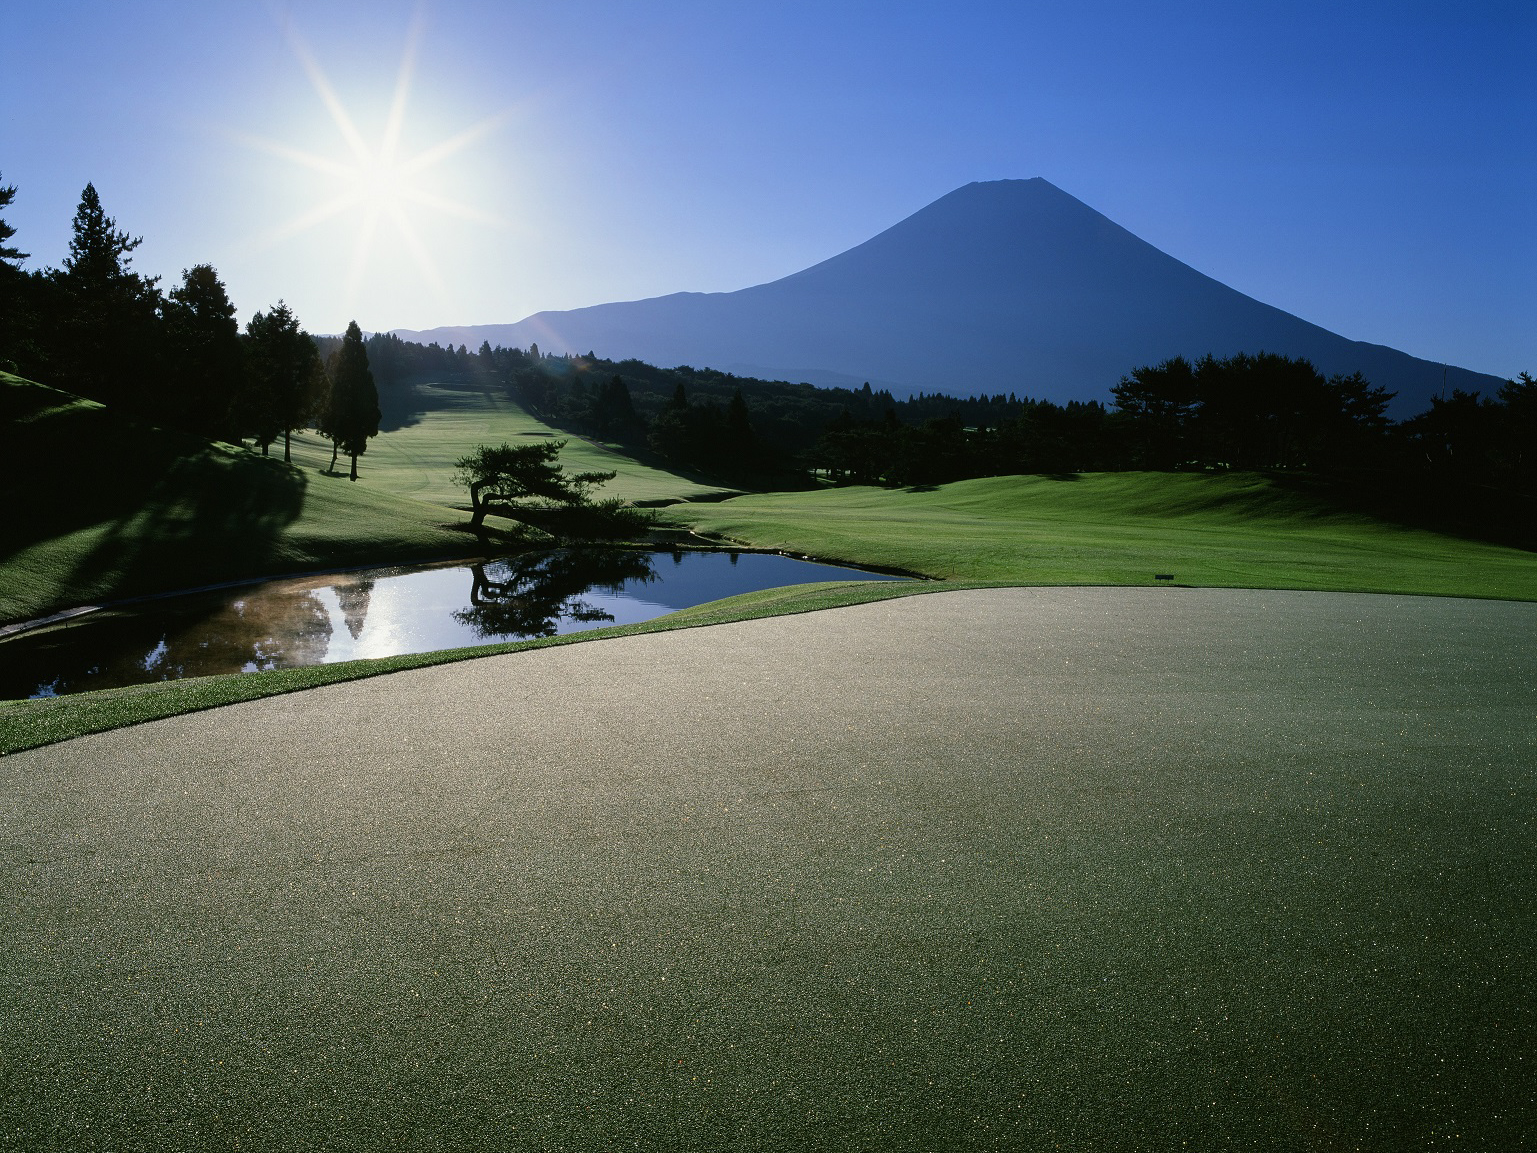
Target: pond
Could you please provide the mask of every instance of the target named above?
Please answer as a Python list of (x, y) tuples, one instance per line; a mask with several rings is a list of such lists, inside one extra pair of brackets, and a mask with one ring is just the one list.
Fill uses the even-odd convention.
[(690, 606), (756, 590), (830, 580), (890, 580), (898, 578), (771, 554), (680, 550), (671, 552), (586, 548), (517, 556), (483, 563), (389, 568), (287, 579), (144, 601), (0, 641), (0, 699), (33, 698), (187, 677), (295, 667), (540, 637), (647, 620)]

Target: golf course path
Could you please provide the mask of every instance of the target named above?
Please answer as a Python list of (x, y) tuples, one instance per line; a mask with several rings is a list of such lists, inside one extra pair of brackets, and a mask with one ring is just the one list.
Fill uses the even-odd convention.
[(557, 647), (398, 673), (168, 719), (8, 756), (0, 764), (0, 1149), (1170, 1149), (1515, 1149), (1537, 1129), (1537, 604), (1368, 595), (1169, 588), (1024, 588), (928, 594), (830, 611)]

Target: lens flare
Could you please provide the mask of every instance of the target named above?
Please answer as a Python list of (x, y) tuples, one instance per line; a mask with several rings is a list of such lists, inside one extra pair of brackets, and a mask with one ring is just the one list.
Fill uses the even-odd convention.
[(237, 133), (236, 137), (246, 145), (333, 178), (338, 189), (334, 196), (267, 231), (254, 242), (257, 247), (268, 248), (334, 219), (346, 217), (356, 221), (357, 229), (346, 284), (346, 301), (355, 300), (376, 250), (382, 225), (387, 225), (411, 254), (423, 278), (442, 301), (447, 295), (444, 282), (408, 211), (413, 206), (496, 228), (507, 228), (506, 220), (439, 194), (421, 180), (433, 168), (491, 134), (510, 118), (511, 109), (495, 114), (410, 156), (401, 156), (401, 143), (424, 23), (419, 9), (406, 38), (383, 133), (375, 145), (367, 140), (309, 48), (290, 23), (284, 31), (315, 92), (344, 140), (347, 152), (342, 159), (296, 148), (278, 141)]

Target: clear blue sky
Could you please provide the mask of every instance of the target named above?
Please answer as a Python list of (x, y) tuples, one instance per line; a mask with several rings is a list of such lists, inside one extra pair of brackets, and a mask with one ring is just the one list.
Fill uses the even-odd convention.
[[(354, 316), (367, 329), (517, 321), (530, 312), (687, 290), (727, 291), (785, 275), (855, 245), (956, 187), (974, 180), (1042, 176), (1176, 257), (1242, 291), (1346, 335), (1507, 377), (1537, 362), (1537, 3), (1058, 3), (646, 2), (270, 4), (115, 2), (12, 5), (5, 15), (5, 94), (0, 106), (0, 175), (20, 191), (6, 216), (34, 267), (62, 262), (80, 189), (91, 180), (120, 226), (145, 237), (134, 266), (171, 284), (189, 264), (214, 263), (245, 318), (283, 296), (313, 332), (338, 331)], [(404, 52), (416, 50), (393, 161), (378, 165)], [(357, 131), (355, 148), (316, 85), (318, 77)]]

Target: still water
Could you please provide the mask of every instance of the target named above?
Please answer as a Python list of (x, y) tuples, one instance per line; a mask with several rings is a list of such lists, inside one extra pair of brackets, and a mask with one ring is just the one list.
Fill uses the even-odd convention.
[(818, 581), (897, 578), (767, 554), (683, 551), (650, 553), (616, 549), (567, 549), (469, 565), (387, 568), (276, 581), (149, 601), (0, 641), (0, 700), (39, 697), (194, 676), (305, 666), (545, 636), (643, 621), (686, 607), (750, 591)]

